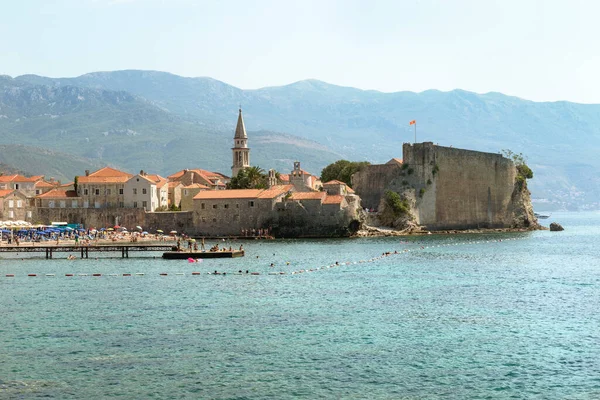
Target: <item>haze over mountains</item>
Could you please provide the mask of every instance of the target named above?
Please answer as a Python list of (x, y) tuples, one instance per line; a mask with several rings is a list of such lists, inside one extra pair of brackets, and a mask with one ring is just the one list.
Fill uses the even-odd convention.
[(600, 191), (600, 159), (596, 154), (600, 140), (600, 105), (586, 105), (566, 102), (538, 103), (496, 93), (478, 94), (461, 90), (384, 93), (337, 86), (314, 80), (307, 80), (280, 87), (244, 90), (210, 78), (186, 78), (163, 72), (133, 71), (94, 72), (74, 78), (50, 78), (31, 75), (0, 77), (0, 145), (27, 145), (0, 148), (0, 162), (31, 173), (49, 173), (51, 166), (55, 176), (70, 179), (87, 165), (92, 169), (107, 163), (134, 172), (141, 169), (166, 175), (186, 167), (200, 167), (230, 173), (231, 147), (238, 106), (242, 104), (253, 164), (286, 172), (291, 169), (293, 160), (300, 160), (305, 168), (316, 174), (327, 164), (341, 158), (379, 162), (402, 156), (401, 144), (414, 141), (414, 133), (407, 121), (417, 119), (417, 140), (494, 153), (506, 148), (525, 155), (535, 174), (530, 186), (534, 198), (555, 202), (539, 208), (574, 207), (597, 208)]

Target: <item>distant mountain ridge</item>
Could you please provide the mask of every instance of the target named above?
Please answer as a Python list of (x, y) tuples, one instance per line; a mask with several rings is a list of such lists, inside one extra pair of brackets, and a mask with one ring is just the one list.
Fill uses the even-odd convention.
[[(322, 144), (323, 154), (312, 153), (311, 147), (292, 146), (283, 153), (280, 147), (263, 148), (258, 135), (251, 156), (253, 165), (257, 159), (262, 167), (271, 167), (262, 160), (311, 158), (310, 166), (315, 174), (334, 157), (381, 162), (401, 155), (401, 143), (414, 141), (414, 133), (407, 121), (417, 119), (417, 140), (483, 151), (497, 152), (505, 148), (525, 154), (536, 174), (530, 185), (534, 198), (544, 198), (565, 205), (584, 205), (597, 208), (600, 191), (600, 162), (595, 150), (600, 143), (600, 105), (586, 105), (566, 102), (538, 103), (497, 93), (478, 94), (461, 90), (446, 92), (431, 90), (419, 93), (407, 92), (385, 93), (338, 86), (315, 80), (298, 81), (289, 85), (251, 90), (243, 90), (211, 78), (187, 78), (163, 72), (128, 70), (109, 72), (96, 72), (73, 78), (49, 78), (26, 74), (13, 79), (13, 86), (41, 85), (56, 89), (65, 87), (130, 94), (132, 98), (123, 98), (122, 106), (106, 107), (94, 117), (87, 115), (90, 120), (109, 111), (119, 115), (119, 121), (128, 120), (127, 115), (133, 111), (130, 127), (123, 123), (104, 123), (102, 129), (133, 129), (143, 125), (143, 142), (131, 141), (145, 149), (147, 155), (166, 151), (162, 158), (169, 159), (178, 155), (185, 157), (192, 144), (199, 146), (210, 144), (213, 150), (203, 153), (203, 159), (195, 163), (227, 172), (231, 163), (229, 150), (237, 106), (241, 103), (248, 130), (279, 132)], [(161, 131), (166, 127), (178, 152), (169, 152)], [(115, 148), (108, 143), (94, 143), (104, 149), (102, 157)], [(125, 155), (118, 151), (111, 159), (120, 160)], [(259, 151), (266, 151), (263, 159), (254, 156)], [(189, 141), (188, 145), (176, 147), (178, 141)], [(84, 132), (94, 131), (95, 127), (83, 127)], [(159, 170), (169, 164), (162, 160)], [(116, 145), (120, 150), (129, 141)], [(139, 114), (148, 114), (143, 118), (134, 118)], [(211, 132), (199, 135), (199, 131)], [(85, 156), (95, 156), (89, 152)]]

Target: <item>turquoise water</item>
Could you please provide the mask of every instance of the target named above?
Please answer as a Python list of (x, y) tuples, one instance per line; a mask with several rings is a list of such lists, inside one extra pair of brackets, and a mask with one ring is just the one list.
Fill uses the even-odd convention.
[[(554, 213), (551, 219), (561, 222), (567, 231), (482, 235), (465, 235), (339, 240), (298, 240), (245, 242), (245, 259), (207, 260), (198, 264), (149, 258), (81, 260), (0, 259), (0, 398), (211, 398), (226, 399), (338, 398), (361, 399), (501, 398), (600, 399), (600, 259), (597, 242), (600, 235), (600, 213)], [(293, 271), (335, 265), (336, 260), (342, 265), (291, 275)], [(402, 253), (359, 263), (395, 249)], [(256, 276), (230, 274), (240, 269), (262, 273)], [(226, 271), (229, 275), (206, 275), (213, 270)], [(143, 273), (143, 276), (122, 277), (122, 273)], [(102, 273), (103, 277), (77, 276), (82, 274)], [(192, 271), (203, 271), (201, 276), (191, 276)], [(279, 270), (287, 275), (266, 275)]]

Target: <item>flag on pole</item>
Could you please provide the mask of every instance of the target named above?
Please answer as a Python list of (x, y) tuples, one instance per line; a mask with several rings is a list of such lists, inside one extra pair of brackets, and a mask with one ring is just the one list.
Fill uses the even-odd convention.
[(416, 120), (413, 120), (409, 122), (409, 126), (410, 125), (416, 124)]

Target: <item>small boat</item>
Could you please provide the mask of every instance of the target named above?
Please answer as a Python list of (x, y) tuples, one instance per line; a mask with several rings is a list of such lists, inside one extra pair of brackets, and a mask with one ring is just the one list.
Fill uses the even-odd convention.
[(543, 214), (535, 212), (534, 215), (536, 218), (541, 219), (547, 219), (552, 215), (550, 214)]

